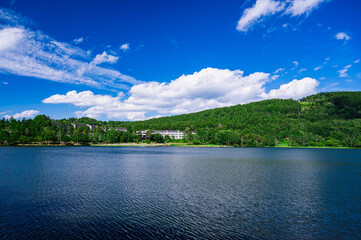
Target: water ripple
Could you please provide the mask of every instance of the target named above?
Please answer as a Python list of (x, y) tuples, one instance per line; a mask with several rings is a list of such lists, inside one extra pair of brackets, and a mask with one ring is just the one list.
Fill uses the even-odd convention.
[(125, 147), (119, 148), (86, 147), (82, 148), (9, 148), (5, 147), (0, 150), (0, 239), (220, 239), (307, 239), (314, 238), (327, 239), (331, 238), (352, 239), (361, 238), (361, 191), (361, 162), (361, 151), (346, 150), (298, 149), (250, 149), (140, 148)]

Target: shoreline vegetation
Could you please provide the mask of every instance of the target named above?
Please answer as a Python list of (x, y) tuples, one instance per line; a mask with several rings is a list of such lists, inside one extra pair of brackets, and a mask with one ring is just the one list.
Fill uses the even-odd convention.
[[(62, 143), (63, 144), (57, 143), (31, 143), (27, 144), (5, 145), (0, 145), (0, 147), (8, 146), (15, 147), (90, 147), (88, 146), (95, 147), (183, 147), (206, 148), (251, 148), (249, 147), (245, 147), (225, 145), (207, 144), (178, 143), (174, 142), (166, 143), (158, 143), (154, 142), (148, 143), (140, 142), (142, 143), (98, 143), (80, 144), (66, 143), (68, 144)], [(332, 146), (290, 146), (280, 145), (278, 146), (272, 146), (260, 147), (263, 148), (294, 148), (298, 149), (302, 148), (325, 149), (359, 149), (361, 148), (354, 147)]]
[(63, 119), (56, 120), (44, 115), (39, 115), (32, 119), (17, 120), (13, 118), (0, 120), (0, 145), (15, 146), (146, 146), (226, 147), (283, 147), (320, 148), (361, 148), (361, 92), (329, 92), (309, 96), (297, 101), (290, 99), (274, 99), (233, 106), (207, 110), (195, 113), (156, 118), (142, 121), (99, 121), (88, 117)]

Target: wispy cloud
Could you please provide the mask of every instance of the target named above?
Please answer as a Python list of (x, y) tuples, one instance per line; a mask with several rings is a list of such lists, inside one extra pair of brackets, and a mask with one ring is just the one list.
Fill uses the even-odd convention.
[(125, 43), (121, 45), (120, 48), (121, 50), (126, 51), (130, 49), (130, 47), (129, 43)]
[(352, 65), (350, 64), (346, 66), (342, 69), (338, 71), (339, 75), (339, 77), (348, 77), (348, 73), (349, 67), (350, 69)]
[(317, 71), (323, 68), (322, 66), (317, 66), (319, 67), (315, 67), (314, 70), (315, 71)]
[(316, 8), (323, 2), (326, 0), (294, 0), (289, 2), (291, 3), (289, 6), (286, 11), (286, 13), (288, 13), (292, 15), (293, 16), (299, 16), (304, 14), (308, 14), (314, 10)]
[(301, 73), (307, 71), (307, 69), (305, 68), (301, 69), (300, 68), (299, 73)]
[(96, 55), (92, 62), (93, 63), (97, 65), (103, 63), (110, 63), (112, 64), (117, 62), (119, 58), (118, 57), (107, 54), (105, 50), (102, 54), (100, 54)]
[(40, 113), (40, 111), (36, 110), (26, 110), (20, 113), (17, 113), (13, 115), (5, 115), (4, 117), (8, 119), (12, 117), (13, 118), (17, 119), (22, 118), (32, 118)]
[[(321, 4), (327, 0), (282, 0), (278, 1), (272, 0), (256, 0), (255, 4), (251, 7), (244, 10), (242, 15), (237, 25), (237, 30), (241, 31), (246, 32), (255, 24), (262, 21), (265, 18), (279, 13), (282, 15), (289, 15), (293, 17), (299, 16), (305, 14), (309, 14)], [(287, 23), (283, 23), (283, 29), (289, 25)]]
[(72, 41), (73, 43), (78, 44), (82, 43), (84, 41), (83, 37), (79, 37), (81, 38), (77, 38)]
[(336, 34), (335, 37), (336, 39), (340, 40), (344, 40), (345, 42), (351, 39), (351, 38), (347, 33), (343, 32), (340, 32)]
[(10, 111), (6, 111), (4, 112), (0, 112), (0, 116), (1, 116), (9, 112)]
[(251, 74), (247, 76), (243, 76), (243, 71), (237, 70), (232, 71), (227, 69), (207, 68), (189, 75), (183, 75), (169, 83), (149, 82), (135, 85), (130, 89), (128, 97), (122, 100), (122, 94), (115, 97), (108, 95), (97, 95), (90, 91), (79, 92), (71, 91), (65, 94), (57, 94), (43, 100), (44, 103), (51, 103), (55, 104), (66, 103), (81, 107), (89, 107), (85, 110), (77, 111), (76, 116), (85, 116), (97, 118), (104, 115), (108, 118), (135, 120), (148, 118), (147, 114), (163, 115), (169, 115), (187, 113), (219, 107), (228, 106), (260, 100), (274, 98), (289, 98), (298, 99), (304, 96), (315, 93), (318, 85), (318, 81), (311, 78), (306, 78), (299, 80), (294, 80), (268, 92), (265, 89), (265, 85), (273, 79), (268, 73), (258, 72)]
[(117, 58), (103, 53), (98, 57), (97, 64), (94, 64), (91, 52), (72, 45), (68, 43), (60, 42), (39, 31), (32, 30), (21, 24), (28, 21), (22, 21), (22, 18), (11, 11), (1, 9), (0, 14), (0, 23), (4, 22), (0, 27), (0, 72), (5, 73), (38, 78), (54, 81), (75, 84), (84, 84), (99, 88), (128, 89), (130, 85), (140, 82), (132, 77), (123, 74), (116, 70), (105, 67), (96, 66), (102, 62), (116, 62)]
[(256, 2), (251, 8), (245, 9), (243, 14), (239, 21), (238, 20), (237, 30), (242, 31), (246, 31), (254, 24), (258, 21), (262, 20), (262, 17), (275, 14), (276, 13), (283, 10), (285, 5), (282, 3), (278, 1), (270, 0), (257, 0)]
[(273, 73), (276, 74), (280, 72), (282, 72), (286, 69), (284, 68), (279, 68)]
[(295, 70), (299, 65), (299, 63), (300, 62), (296, 61), (291, 62), (295, 65), (294, 66), (291, 70)]

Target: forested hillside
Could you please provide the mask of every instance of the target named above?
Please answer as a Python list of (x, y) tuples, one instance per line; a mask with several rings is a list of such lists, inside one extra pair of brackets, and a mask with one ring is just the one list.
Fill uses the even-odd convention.
[[(104, 122), (89, 118), (52, 120), (48, 117), (41, 115), (29, 120), (0, 120), (0, 143), (5, 144), (10, 144), (49, 141), (54, 142), (136, 142), (141, 140), (136, 134), (136, 130), (152, 130), (159, 129), (195, 131), (196, 135), (188, 134), (184, 141), (195, 144), (218, 144), (238, 146), (272, 146), (279, 145), (302, 146), (330, 146), (361, 147), (361, 92), (335, 92), (331, 93), (322, 93), (306, 97), (299, 101), (275, 99), (209, 110), (200, 112), (133, 122), (122, 122), (114, 121)], [(74, 129), (70, 127), (71, 123), (99, 125), (93, 132), (86, 127)], [(112, 131), (104, 131), (103, 127), (126, 127), (128, 132)]]

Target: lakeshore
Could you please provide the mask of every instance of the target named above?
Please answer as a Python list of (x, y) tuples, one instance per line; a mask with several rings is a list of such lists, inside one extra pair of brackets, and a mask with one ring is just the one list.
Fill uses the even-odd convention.
[[(60, 144), (52, 143), (35, 143), (27, 144), (5, 145), (0, 145), (0, 146), (27, 147), (82, 147), (86, 146), (99, 147), (181, 147), (204, 148), (255, 148), (246, 146), (245, 147), (237, 146), (222, 145), (210, 144), (202, 144), (180, 143), (173, 142), (171, 143), (91, 143), (87, 144), (65, 143)], [(336, 146), (295, 146), (280, 145), (276, 146), (259, 147), (262, 148), (272, 148), (303, 149), (301, 148), (310, 149), (361, 149), (361, 148), (350, 147)]]

